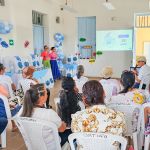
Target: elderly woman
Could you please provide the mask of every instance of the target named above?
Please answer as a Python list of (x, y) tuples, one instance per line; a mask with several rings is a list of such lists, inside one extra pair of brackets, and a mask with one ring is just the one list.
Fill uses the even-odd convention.
[[(21, 87), (23, 89), (24, 95), (28, 89), (30, 89), (31, 84), (32, 85), (35, 85), (39, 83), (37, 79), (33, 78), (33, 73), (35, 72), (35, 68), (32, 66), (28, 66), (30, 67), (26, 67), (24, 68), (22, 73), (23, 79), (19, 81), (19, 87)], [(49, 104), (50, 95), (50, 91), (51, 90), (47, 89), (47, 97), (46, 106), (47, 108), (51, 107)]]
[(85, 83), (82, 90), (83, 92), (83, 101), (86, 107), (86, 109), (81, 111), (78, 111), (76, 114), (72, 115), (72, 121), (71, 128), (73, 132), (96, 132), (109, 133), (113, 134), (120, 135), (124, 134), (125, 130), (125, 123), (124, 114), (120, 112), (117, 112), (113, 110), (106, 107), (104, 103), (104, 91), (102, 86), (99, 82), (95, 80), (92, 80)]
[(101, 72), (103, 79), (100, 80), (100, 82), (102, 85), (104, 89), (105, 95), (105, 103), (107, 103), (113, 95), (117, 95), (117, 93), (119, 93), (121, 89), (121, 87), (119, 81), (115, 79), (112, 79), (113, 71), (112, 67), (107, 66), (106, 68), (105, 66), (102, 70), (102, 74)]

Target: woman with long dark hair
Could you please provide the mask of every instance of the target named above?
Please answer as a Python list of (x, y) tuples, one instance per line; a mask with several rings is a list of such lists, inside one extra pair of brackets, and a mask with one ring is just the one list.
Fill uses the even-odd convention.
[(131, 71), (124, 71), (121, 76), (121, 83), (123, 88), (121, 92), (117, 95), (116, 96), (112, 96), (109, 102), (109, 103), (113, 103), (130, 104), (134, 103), (138, 104), (142, 104), (146, 102), (147, 98), (146, 92), (145, 91), (136, 89), (133, 87), (135, 82), (135, 76), (133, 72)]
[(44, 106), (45, 103), (47, 99), (47, 91), (44, 85), (45, 84), (35, 84), (37, 85), (32, 85), (30, 89), (28, 90), (27, 91), (24, 98), (23, 108), (24, 109), (20, 111), (22, 117), (28, 117), (35, 118), (43, 120), (52, 122), (58, 127), (58, 131), (61, 132), (63, 132), (66, 128), (66, 124), (63, 122), (62, 122), (60, 118), (54, 110), (50, 109), (46, 109)]
[(65, 77), (62, 82), (62, 86), (63, 90), (61, 90), (59, 98), (60, 98), (60, 103), (58, 105), (58, 113), (61, 119), (66, 123), (67, 127), (68, 128), (64, 131), (66, 132), (60, 133), (61, 140), (62, 138), (61, 145), (62, 145), (68, 140), (68, 136), (72, 133), (70, 128), (71, 124), (71, 115), (81, 110), (80, 106), (79, 106), (77, 98), (77, 94), (74, 80), (70, 77)]
[(83, 92), (83, 101), (86, 107), (86, 109), (78, 112), (76, 114), (72, 115), (72, 122), (71, 126), (72, 132), (96, 132), (109, 133), (118, 135), (122, 135), (124, 133), (125, 129), (125, 121), (123, 113), (114, 111), (114, 110), (107, 108), (104, 103), (104, 91), (102, 86), (99, 82), (95, 80), (92, 80), (85, 83), (82, 90)]
[(52, 73), (54, 80), (62, 78), (61, 77), (60, 70), (59, 70), (57, 62), (57, 57), (58, 57), (56, 52), (56, 48), (55, 47), (51, 47), (51, 51), (49, 55), (50, 59), (50, 61)]

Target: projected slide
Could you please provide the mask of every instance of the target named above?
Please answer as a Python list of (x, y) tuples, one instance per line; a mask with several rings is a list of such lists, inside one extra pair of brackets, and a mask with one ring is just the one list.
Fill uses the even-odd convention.
[(107, 31), (97, 31), (96, 36), (96, 50), (99, 51), (119, 51), (132, 50), (133, 48), (133, 30), (109, 30)]

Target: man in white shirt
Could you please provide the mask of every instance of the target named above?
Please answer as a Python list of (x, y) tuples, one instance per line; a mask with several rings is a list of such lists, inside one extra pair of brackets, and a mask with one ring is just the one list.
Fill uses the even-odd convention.
[(146, 63), (146, 58), (143, 56), (141, 56), (137, 58), (137, 63), (138, 67), (141, 67), (139, 71), (139, 72), (138, 76), (136, 76), (136, 80), (139, 84), (140, 82), (140, 87), (138, 88), (143, 89), (149, 89), (150, 79), (150, 65), (149, 67)]
[(13, 91), (17, 90), (16, 89), (16, 87), (12, 80), (9, 76), (5, 75), (5, 69), (6, 69), (3, 64), (0, 63), (0, 83), (2, 83), (6, 82), (11, 85)]

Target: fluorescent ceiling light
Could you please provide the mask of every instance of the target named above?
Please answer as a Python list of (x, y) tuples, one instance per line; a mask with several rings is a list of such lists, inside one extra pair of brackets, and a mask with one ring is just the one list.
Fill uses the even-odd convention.
[(115, 7), (109, 2), (104, 2), (103, 5), (109, 10), (115, 10)]

